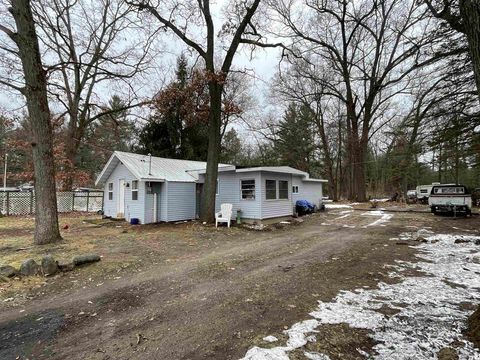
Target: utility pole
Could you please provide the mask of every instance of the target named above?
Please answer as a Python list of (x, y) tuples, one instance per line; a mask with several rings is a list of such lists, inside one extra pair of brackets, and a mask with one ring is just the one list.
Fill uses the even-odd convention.
[(6, 213), (6, 203), (7, 195), (6, 191), (7, 181), (7, 169), (8, 157), (8, 153), (5, 153), (4, 169), (3, 186), (3, 212)]
[(7, 167), (8, 157), (8, 153), (6, 153), (5, 156), (4, 173), (4, 177), (3, 182), (4, 192), (6, 191), (7, 181)]

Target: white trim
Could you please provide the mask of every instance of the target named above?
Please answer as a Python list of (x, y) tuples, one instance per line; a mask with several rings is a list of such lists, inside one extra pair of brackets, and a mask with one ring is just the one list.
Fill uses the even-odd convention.
[[(107, 185), (107, 200), (109, 201), (113, 201), (114, 183), (112, 182), (108, 182)], [(110, 190), (110, 186), (111, 184), (111, 188)], [(111, 198), (110, 200), (110, 196), (111, 194)]]
[[(278, 200), (290, 200), (290, 195), (289, 197), (290, 191), (289, 192), (290, 182), (287, 180), (278, 179), (277, 181), (278, 193)], [(286, 182), (287, 184), (286, 190), (287, 192), (287, 197), (285, 198), (281, 198), (280, 195), (280, 182)]]
[(119, 215), (125, 217), (125, 197), (126, 181), (123, 177), (122, 179), (118, 179), (118, 190), (119, 188), (117, 199), (117, 207), (116, 205), (117, 211), (117, 218)]
[[(134, 201), (138, 201), (139, 199), (139, 181), (137, 180), (132, 180), (131, 183), (131, 200)], [(135, 181), (136, 183), (136, 187), (135, 189), (133, 185)], [(134, 197), (134, 193), (136, 193), (136, 199), (132, 198)]]
[(306, 179), (302, 179), (302, 181), (307, 182), (315, 182), (324, 183), (328, 183), (328, 180), (321, 179), (317, 179), (310, 178)]
[[(245, 178), (243, 179), (239, 179), (240, 197), (240, 201), (256, 201), (257, 199), (257, 188), (256, 179), (254, 178)], [(243, 198), (242, 187), (242, 182), (244, 181), (253, 181), (254, 183), (253, 194), (253, 198)]]
[[(112, 155), (100, 174), (97, 178), (95, 185), (98, 185), (101, 181), (102, 177), (104, 176), (106, 171), (113, 160), (116, 157), (119, 162), (120, 163), (116, 165), (116, 168), (119, 164), (123, 164), (132, 175), (137, 179), (141, 178), (140, 177), (138, 173), (130, 168), (130, 167), (122, 162), (119, 156), (116, 151), (112, 154)], [(116, 169), (115, 168), (111, 170), (112, 172)], [(111, 175), (110, 173), (109, 176)]]
[(158, 222), (158, 194), (154, 192), (153, 193), (153, 222), (156, 223)]
[(109, 159), (101, 172), (97, 178), (95, 182), (95, 185), (98, 185), (100, 181), (101, 177), (102, 178), (108, 167), (115, 157), (116, 157), (115, 152), (114, 152)]
[[(268, 201), (277, 200), (278, 198), (278, 181), (274, 179), (271, 179), (265, 178), (265, 200)], [(267, 181), (272, 182), (275, 184), (275, 197), (273, 198), (269, 198), (267, 197), (267, 193), (269, 190), (267, 187)], [(272, 190), (271, 188), (270, 191)]]

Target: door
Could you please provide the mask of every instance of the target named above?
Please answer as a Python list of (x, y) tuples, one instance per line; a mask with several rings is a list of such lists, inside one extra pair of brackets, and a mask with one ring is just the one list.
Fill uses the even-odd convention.
[(125, 180), (120, 178), (119, 183), (118, 203), (117, 206), (117, 218), (124, 218), (125, 208)]

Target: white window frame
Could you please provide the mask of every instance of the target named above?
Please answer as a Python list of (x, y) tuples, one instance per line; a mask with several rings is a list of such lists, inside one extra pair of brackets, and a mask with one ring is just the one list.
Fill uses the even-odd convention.
[[(266, 201), (277, 200), (278, 198), (278, 185), (277, 180), (269, 179), (265, 179), (265, 199)], [(267, 182), (273, 182), (274, 185), (275, 183), (275, 188), (274, 188), (275, 193), (273, 198), (269, 198), (268, 195), (268, 191), (272, 191), (273, 189), (268, 189), (267, 184)]]
[(108, 199), (109, 201), (113, 201), (113, 183), (108, 183)]
[(297, 185), (293, 185), (292, 188), (292, 194), (299, 194), (299, 186)]
[[(247, 178), (249, 179), (240, 179), (240, 199), (243, 201), (252, 201), (256, 200), (256, 180), (252, 178)], [(253, 197), (249, 198), (244, 198), (243, 193), (245, 191), (251, 191), (251, 189), (243, 189), (243, 182), (245, 182), (246, 181), (253, 181)]]
[[(131, 194), (132, 201), (137, 201), (138, 199), (139, 194), (138, 190), (139, 186), (139, 181), (137, 180), (132, 180), (131, 187)], [(134, 197), (134, 192), (136, 196), (136, 198), (134, 198)], [(136, 184), (136, 187), (134, 187), (134, 184)]]
[[(277, 187), (278, 189), (277, 194), (278, 194), (277, 196), (279, 200), (289, 200), (289, 181), (287, 180), (278, 180), (277, 183)], [(286, 189), (282, 189), (285, 190), (286, 190), (286, 197), (281, 197), (280, 194), (281, 193), (280, 184), (282, 182), (286, 183)]]

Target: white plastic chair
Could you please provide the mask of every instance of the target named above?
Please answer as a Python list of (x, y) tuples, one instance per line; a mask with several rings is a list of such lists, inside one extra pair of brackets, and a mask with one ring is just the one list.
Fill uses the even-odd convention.
[(231, 223), (232, 209), (233, 205), (232, 204), (224, 203), (226, 204), (221, 204), (221, 211), (216, 213), (215, 214), (216, 223), (216, 227), (218, 227), (218, 223), (222, 223), (223, 222), (227, 223), (227, 224), (229, 228)]

